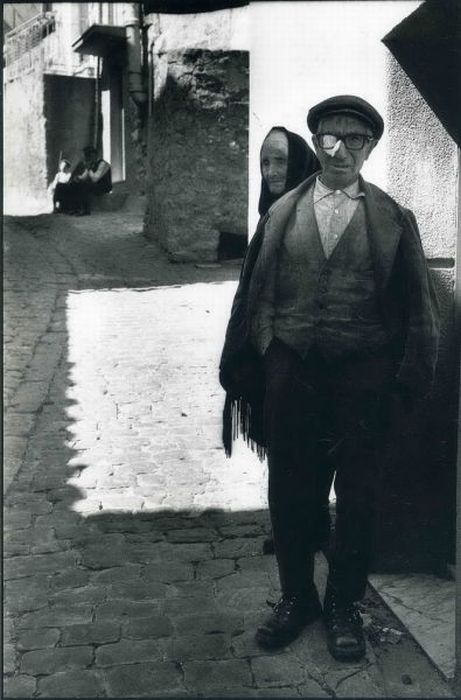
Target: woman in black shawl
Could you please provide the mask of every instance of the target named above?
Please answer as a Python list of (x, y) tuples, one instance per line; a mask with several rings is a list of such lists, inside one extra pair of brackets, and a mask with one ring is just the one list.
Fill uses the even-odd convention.
[[(260, 216), (264, 216), (273, 203), (284, 194), (295, 187), (320, 168), (316, 155), (301, 136), (280, 126), (275, 126), (267, 134), (262, 145), (260, 155), (260, 164), (262, 179), (258, 209)], [(278, 159), (282, 158), (286, 158), (284, 176), (280, 173), (280, 178), (274, 177), (270, 167), (276, 167)], [(282, 166), (281, 160), (279, 160), (280, 166)]]
[(261, 187), (258, 208), (260, 218), (256, 232), (251, 241), (244, 260), (227, 330), (220, 366), (220, 381), (226, 392), (226, 399), (223, 417), (223, 441), (227, 456), (231, 456), (233, 439), (237, 437), (240, 431), (252, 449), (256, 449), (262, 459), (265, 453), (265, 443), (262, 427), (262, 404), (264, 396), (264, 381), (261, 362), (248, 340), (245, 315), (240, 300), (244, 297), (250, 281), (252, 270), (261, 246), (266, 215), (271, 205), (284, 194), (295, 187), (320, 168), (316, 155), (301, 136), (280, 126), (275, 126), (268, 132), (262, 144), (260, 153)]
[[(316, 155), (301, 136), (277, 125), (269, 131), (263, 142), (260, 153), (261, 185), (258, 209), (261, 218), (256, 232), (248, 249), (242, 269), (239, 286), (235, 297), (220, 366), (220, 380), (227, 393), (223, 416), (223, 440), (227, 456), (231, 455), (233, 439), (241, 432), (251, 447), (256, 448), (261, 459), (265, 453), (265, 442), (263, 426), (264, 374), (260, 359), (247, 341), (240, 301), (244, 296), (261, 245), (265, 216), (271, 205), (284, 194), (298, 185), (320, 168)], [(323, 470), (325, 483), (321, 485), (322, 501), (319, 505), (318, 521), (318, 548), (324, 545), (329, 535), (330, 525), (328, 499), (333, 473), (329, 464)], [(269, 537), (264, 543), (263, 552), (273, 553), (273, 541)], [(242, 338), (243, 342), (236, 347), (232, 337)]]

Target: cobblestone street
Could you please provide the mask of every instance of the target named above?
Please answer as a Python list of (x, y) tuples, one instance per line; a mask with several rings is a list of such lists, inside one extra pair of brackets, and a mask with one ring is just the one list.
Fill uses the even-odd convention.
[[(240, 267), (235, 265), (203, 266), (170, 264), (156, 246), (142, 236), (142, 216), (132, 211), (100, 213), (81, 218), (47, 215), (6, 220), (4, 236), (5, 371), (4, 456), (5, 507), (4, 522), (5, 588), (4, 693), (9, 697), (451, 697), (448, 687), (405, 631), (397, 644), (368, 644), (366, 660), (355, 664), (336, 663), (327, 653), (321, 621), (313, 625), (286, 650), (271, 654), (260, 651), (252, 640), (256, 625), (268, 613), (266, 599), (277, 600), (278, 582), (273, 556), (262, 556), (262, 544), (269, 527), (266, 499), (266, 467), (240, 442), (231, 461), (225, 458), (220, 435), (223, 394), (218, 381), (219, 354)], [(379, 599), (370, 593), (369, 610), (380, 619), (390, 620)], [(319, 588), (324, 582), (326, 563), (319, 557)]]

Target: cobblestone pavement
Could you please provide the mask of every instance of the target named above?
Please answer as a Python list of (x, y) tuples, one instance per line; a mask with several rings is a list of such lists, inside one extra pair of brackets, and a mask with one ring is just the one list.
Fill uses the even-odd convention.
[[(268, 529), (265, 490), (265, 466), (241, 444), (232, 460), (226, 460), (220, 442), (220, 419), (223, 397), (217, 379), (217, 362), (239, 268), (231, 265), (213, 268), (169, 264), (156, 247), (141, 236), (142, 218), (134, 213), (106, 213), (77, 219), (60, 215), (7, 220), (5, 226), (5, 439), (4, 591), (5, 597), (4, 692), (13, 697), (449, 697), (449, 689), (405, 633), (395, 645), (371, 639), (363, 663), (337, 664), (326, 652), (321, 622), (314, 624), (287, 650), (271, 654), (260, 651), (253, 642), (254, 627), (267, 613), (266, 598), (277, 599), (278, 585), (273, 557), (261, 556), (262, 542)], [(372, 595), (366, 608), (373, 618), (389, 619), (389, 614)], [(325, 563), (319, 558), (319, 586), (324, 585)]]

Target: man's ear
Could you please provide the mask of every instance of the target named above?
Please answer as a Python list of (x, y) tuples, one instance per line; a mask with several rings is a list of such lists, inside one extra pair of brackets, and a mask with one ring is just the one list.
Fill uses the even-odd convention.
[(315, 134), (312, 137), (312, 142), (315, 150), (317, 154), (320, 148), (317, 137)]

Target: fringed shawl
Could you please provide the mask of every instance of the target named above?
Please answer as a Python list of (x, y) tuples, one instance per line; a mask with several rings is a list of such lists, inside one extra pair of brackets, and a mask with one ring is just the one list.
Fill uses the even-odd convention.
[(276, 126), (267, 135), (276, 129), (286, 134), (288, 141), (288, 165), (286, 186), (283, 194), (275, 196), (270, 193), (266, 183), (262, 178), (258, 209), (261, 217), (259, 224), (248, 248), (243, 264), (238, 287), (233, 304), (220, 364), (220, 381), (226, 392), (226, 396), (223, 414), (223, 430), (222, 437), (226, 455), (231, 457), (233, 441), (241, 434), (251, 449), (263, 460), (266, 452), (263, 424), (264, 384), (264, 376), (262, 361), (250, 344), (247, 311), (247, 298), (252, 272), (262, 244), (267, 212), (271, 205), (285, 193), (295, 187), (319, 169), (319, 161), (312, 150), (301, 136), (282, 127)]

